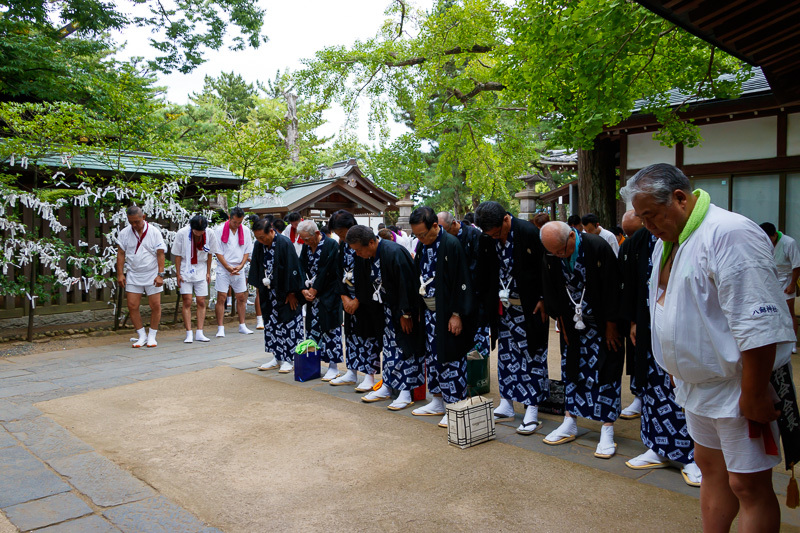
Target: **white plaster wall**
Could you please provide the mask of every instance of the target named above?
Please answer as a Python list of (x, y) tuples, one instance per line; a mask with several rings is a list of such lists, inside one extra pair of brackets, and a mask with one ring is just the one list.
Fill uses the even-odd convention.
[(684, 164), (697, 164), (755, 159), (774, 158), (777, 154), (777, 116), (752, 119), (705, 125), (700, 127), (703, 142), (700, 146), (692, 148), (685, 148), (684, 155)]
[(800, 113), (795, 113), (787, 115), (787, 156), (793, 156), (800, 155)]
[(663, 146), (657, 141), (652, 138), (653, 132), (646, 132), (644, 133), (627, 135), (628, 146), (627, 151), (627, 169), (632, 170), (637, 170), (656, 163), (666, 163), (675, 164), (675, 148)]

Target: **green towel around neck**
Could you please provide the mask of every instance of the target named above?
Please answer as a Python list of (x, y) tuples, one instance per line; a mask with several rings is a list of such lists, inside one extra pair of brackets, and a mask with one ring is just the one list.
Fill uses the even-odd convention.
[[(692, 193), (697, 197), (697, 201), (689, 217), (685, 226), (679, 236), (678, 245), (683, 244), (689, 237), (700, 225), (704, 219), (708, 211), (710, 204), (710, 195), (705, 191), (701, 189), (697, 189)], [(674, 243), (665, 241), (663, 248), (661, 262), (662, 269), (673, 248)]]

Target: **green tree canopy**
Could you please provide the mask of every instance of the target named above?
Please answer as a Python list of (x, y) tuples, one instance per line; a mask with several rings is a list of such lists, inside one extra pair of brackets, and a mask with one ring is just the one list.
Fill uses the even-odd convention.
[(132, 0), (128, 2), (105, 2), (101, 0), (60, 0), (56, 2), (41, 0), (0, 0), (0, 40), (5, 40), (8, 35), (25, 27), (31, 28), (45, 38), (54, 41), (62, 40), (73, 34), (93, 40), (102, 40), (107, 31), (140, 28), (151, 31), (150, 45), (160, 54), (150, 61), (151, 68), (167, 72), (175, 70), (188, 73), (203, 62), (203, 52), (208, 49), (217, 50), (223, 46), (227, 28), (232, 25), (239, 31), (231, 39), (231, 49), (240, 50), (248, 46), (256, 48), (267, 39), (261, 33), (265, 11), (258, 6), (256, 0), (221, 0), (202, 2), (191, 0), (175, 0), (169, 3), (158, 0)]

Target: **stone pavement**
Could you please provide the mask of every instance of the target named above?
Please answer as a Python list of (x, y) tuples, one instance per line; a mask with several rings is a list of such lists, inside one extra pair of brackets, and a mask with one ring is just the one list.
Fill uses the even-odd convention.
[[(0, 359), (0, 524), (0, 532), (4, 533), (9, 527), (4, 517), (20, 530), (55, 532), (177, 532), (218, 531), (160, 495), (151, 487), (97, 452), (37, 409), (34, 404), (41, 401), (224, 365), (360, 403), (366, 409), (385, 409), (385, 403), (363, 404), (350, 387), (333, 387), (317, 380), (306, 383), (294, 383), (292, 375), (256, 372), (256, 367), (265, 360), (260, 335), (242, 336), (229, 329), (229, 336), (209, 343), (182, 344), (182, 331), (163, 332), (157, 349), (133, 350), (122, 336), (118, 344)], [(501, 442), (584, 465), (643, 483), (697, 497), (700, 490), (686, 486), (676, 469), (642, 471), (626, 468), (624, 461), (646, 450), (640, 442), (617, 436), (618, 456), (606, 461), (593, 458), (593, 452), (600, 435), (595, 431), (580, 427), (579, 437), (574, 443), (556, 447), (544, 445), (541, 437), (559, 425), (560, 417), (543, 415), (543, 427), (536, 436), (525, 437), (514, 433), (519, 421), (498, 424), (497, 437)], [(789, 476), (776, 471), (775, 484), (780, 499), (784, 499)], [(784, 524), (800, 525), (800, 513), (782, 508)], [(437, 417), (413, 417), (421, 423), (438, 423)], [(390, 416), (411, 416), (410, 409)]]

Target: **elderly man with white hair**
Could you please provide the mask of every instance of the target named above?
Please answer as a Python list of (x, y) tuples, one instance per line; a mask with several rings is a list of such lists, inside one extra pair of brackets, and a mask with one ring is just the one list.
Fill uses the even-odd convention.
[(641, 414), (641, 439), (649, 450), (625, 462), (629, 468), (641, 470), (668, 467), (671, 461), (682, 464), (682, 474), (685, 482), (691, 486), (700, 486), (702, 476), (694, 460), (694, 444), (689, 435), (684, 411), (675, 401), (674, 387), (668, 376), (654, 359), (651, 338), (649, 300), (650, 277), (653, 267), (652, 252), (659, 239), (642, 227), (641, 220), (630, 210), (623, 217), (623, 229), (630, 237), (621, 245), (619, 257), (623, 282), (621, 311), (625, 321), (630, 323), (630, 333), (628, 341), (626, 365), (631, 376), (631, 389), (637, 397), (633, 405), (623, 410), (620, 418), (625, 418), (626, 412), (634, 409)]
[(603, 423), (594, 457), (608, 459), (616, 453), (613, 424), (620, 414), (621, 380), (624, 358), (618, 329), (621, 280), (616, 254), (603, 238), (589, 233), (580, 234), (565, 223), (554, 221), (544, 225), (541, 232), (542, 242), (549, 253), (546, 257), (543, 287), (545, 305), (548, 314), (558, 320), (563, 337), (562, 348), (562, 378), (565, 384), (565, 418), (562, 424), (543, 439), (546, 444), (557, 445), (573, 441), (577, 436), (576, 415)]
[(327, 362), (330, 366), (321, 381), (329, 382), (339, 376), (338, 364), (344, 360), (342, 334), (343, 310), (341, 298), (337, 292), (337, 266), (339, 255), (339, 246), (333, 239), (322, 234), (313, 220), (302, 220), (297, 227), (298, 234), (304, 243), (300, 255), (300, 263), (306, 279), (302, 294), (306, 301), (306, 331), (309, 337), (317, 343), (322, 361)]
[(711, 204), (709, 194), (699, 188), (693, 192), (688, 178), (677, 168), (668, 164), (656, 164), (639, 170), (622, 190), (649, 231), (661, 240), (655, 244), (649, 288), (653, 357), (674, 379), (676, 402), (684, 407), (689, 432), (695, 442), (695, 460), (702, 473), (700, 500), (704, 530), (728, 531), (738, 512), (739, 531), (779, 531), (780, 509), (772, 484), (772, 468), (780, 462), (775, 391), (770, 384), (771, 373), (789, 363), (795, 336), (773, 258), (773, 245), (758, 225), (744, 217)]

